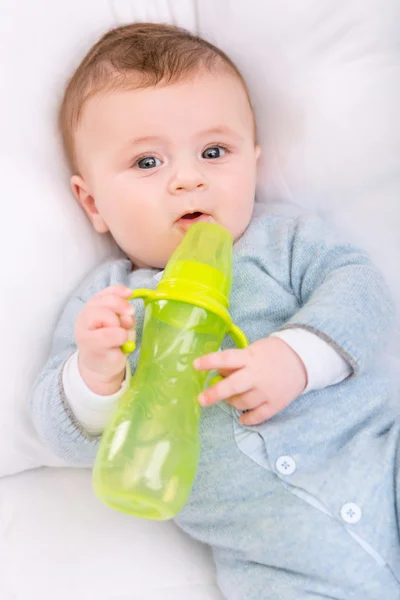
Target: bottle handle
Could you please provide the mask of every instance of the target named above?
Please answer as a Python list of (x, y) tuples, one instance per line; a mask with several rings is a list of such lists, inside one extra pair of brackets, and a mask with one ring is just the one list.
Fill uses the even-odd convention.
[[(226, 334), (230, 335), (238, 348), (244, 348), (248, 346), (248, 341), (243, 331), (231, 321), (228, 313), (225, 315), (219, 315), (225, 320), (228, 329)], [(156, 297), (156, 293), (154, 290), (146, 289), (138, 289), (133, 291), (132, 295), (127, 299), (129, 300), (142, 298), (145, 302)], [(133, 340), (129, 340), (120, 347), (124, 354), (129, 354), (135, 350), (136, 346), (135, 342)]]
[[(154, 290), (146, 289), (138, 289), (133, 291), (132, 295), (127, 299), (128, 301), (134, 299), (139, 299), (139, 298), (143, 299), (145, 303), (154, 296)], [(132, 340), (127, 340), (121, 347), (122, 352), (125, 354), (129, 354), (136, 349), (136, 343)]]
[(237, 348), (241, 349), (246, 348), (249, 344), (245, 334), (244, 333), (240, 328), (233, 323), (231, 323), (231, 325), (228, 331), (228, 333), (231, 337), (237, 347)]
[[(235, 344), (237, 348), (242, 349), (246, 348), (249, 344), (245, 334), (239, 327), (232, 323), (231, 323), (230, 327), (227, 332), (231, 337)], [(211, 387), (220, 381), (224, 379), (224, 377), (220, 375), (215, 375), (209, 382), (209, 387)]]

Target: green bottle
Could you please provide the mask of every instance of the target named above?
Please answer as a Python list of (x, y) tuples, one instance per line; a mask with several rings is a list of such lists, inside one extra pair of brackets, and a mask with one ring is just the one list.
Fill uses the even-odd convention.
[[(144, 298), (145, 316), (139, 362), (129, 387), (120, 401), (102, 437), (93, 472), (93, 485), (95, 493), (104, 503), (122, 512), (149, 519), (164, 520), (172, 518), (178, 514), (188, 499), (196, 473), (200, 449), (199, 430), (200, 406), (196, 398), (205, 386), (208, 373), (195, 370), (192, 363), (196, 358), (218, 350), (226, 334), (230, 334), (239, 348), (248, 345), (245, 335), (232, 323), (228, 310), (232, 276), (232, 236), (227, 230), (216, 224), (202, 222), (192, 225), (166, 266), (163, 276), (156, 290), (136, 290), (130, 298)], [(127, 353), (133, 349), (128, 342), (122, 349)]]

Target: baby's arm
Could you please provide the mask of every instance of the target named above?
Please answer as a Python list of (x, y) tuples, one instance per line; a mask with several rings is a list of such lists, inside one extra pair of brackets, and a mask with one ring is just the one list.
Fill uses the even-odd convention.
[[(199, 399), (204, 406), (224, 399), (238, 409), (248, 411), (240, 417), (243, 424), (253, 425), (271, 417), (289, 404), (304, 391), (321, 388), (341, 381), (348, 376), (357, 374), (368, 367), (376, 353), (376, 349), (381, 349), (393, 321), (394, 311), (389, 292), (379, 272), (363, 252), (336, 239), (319, 219), (278, 220), (277, 226), (266, 232), (268, 246), (262, 257), (267, 270), (279, 280), (282, 286), (296, 296), (300, 309), (281, 326), (278, 332), (255, 342), (244, 350), (229, 350), (200, 358), (195, 364), (198, 369), (217, 369), (226, 378), (202, 393)], [(319, 361), (324, 354), (328, 368), (318, 373), (314, 368), (314, 362)], [(304, 333), (310, 336), (310, 348), (304, 345)], [(307, 386), (307, 375), (312, 372), (314, 381)]]
[[(90, 466), (94, 461), (98, 446), (99, 436), (118, 399), (118, 391), (115, 398), (103, 394), (114, 392), (111, 388), (100, 390), (97, 386), (102, 384), (104, 352), (97, 357), (91, 355), (90, 346), (83, 350), (84, 367), (90, 370), (90, 377), (84, 379), (79, 370), (75, 327), (90, 301), (101, 290), (116, 285), (139, 287), (155, 287), (152, 272), (132, 272), (130, 263), (125, 260), (117, 260), (100, 266), (83, 283), (66, 306), (60, 318), (54, 334), (50, 357), (35, 383), (31, 397), (31, 413), (34, 424), (43, 442), (56, 455), (73, 465)], [(143, 306), (140, 302), (134, 301), (137, 320), (141, 330), (144, 316)], [(123, 364), (112, 363), (122, 378), (126, 358), (122, 356)], [(130, 364), (133, 372), (136, 366), (137, 355), (135, 351), (130, 357)], [(94, 383), (96, 370), (100, 369), (100, 379)], [(130, 323), (129, 319), (125, 324), (129, 327)], [(97, 392), (104, 391), (102, 396)], [(121, 385), (119, 380), (115, 385)]]
[(289, 229), (286, 243), (289, 261), (289, 279), (292, 290), (299, 302), (299, 309), (280, 329), (302, 328), (318, 336), (334, 348), (351, 366), (354, 376), (368, 368), (387, 343), (395, 315), (394, 305), (388, 288), (380, 272), (366, 254), (351, 244), (343, 242), (326, 225), (322, 220), (313, 217), (295, 219)]
[(341, 382), (352, 374), (352, 370), (348, 362), (330, 345), (320, 337), (302, 328), (291, 328), (273, 332), (269, 337), (275, 337), (284, 341), (300, 358), (304, 365), (307, 375), (307, 384), (303, 393), (321, 389)]
[(126, 362), (126, 368), (125, 377), (117, 391), (109, 395), (99, 395), (92, 391), (86, 384), (80, 372), (78, 363), (79, 355), (77, 351), (71, 355), (64, 365), (62, 375), (62, 382), (66, 401), (77, 421), (86, 432), (94, 436), (102, 434), (112, 415), (117, 404), (129, 386), (131, 375), (129, 361)]
[(77, 318), (84, 306), (85, 302), (80, 296), (74, 296), (67, 304), (60, 318), (54, 334), (50, 357), (36, 381), (31, 396), (31, 413), (33, 422), (42, 441), (53, 453), (63, 459), (68, 464), (80, 466), (92, 466), (98, 447), (98, 437), (91, 435), (84, 429), (76, 418), (66, 398), (63, 385), (63, 372), (66, 362), (77, 350), (74, 335), (74, 326)]

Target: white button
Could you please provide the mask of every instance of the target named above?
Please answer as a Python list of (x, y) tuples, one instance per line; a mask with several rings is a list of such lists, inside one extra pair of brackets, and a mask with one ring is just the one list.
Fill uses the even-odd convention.
[(276, 468), (278, 472), (284, 475), (289, 475), (293, 474), (296, 469), (296, 464), (293, 458), (289, 456), (282, 456), (277, 459), (276, 464)]
[(356, 504), (351, 502), (343, 505), (340, 512), (340, 515), (343, 520), (344, 521), (349, 524), (355, 524), (359, 522), (362, 516), (362, 512), (360, 507)]

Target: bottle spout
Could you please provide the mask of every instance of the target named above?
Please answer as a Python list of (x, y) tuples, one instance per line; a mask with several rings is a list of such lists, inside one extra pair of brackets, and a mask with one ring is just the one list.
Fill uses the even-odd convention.
[(171, 257), (166, 267), (158, 289), (179, 289), (179, 291), (192, 293), (211, 298), (227, 308), (229, 304), (229, 299), (232, 283), (232, 251), (233, 239), (230, 232), (218, 224), (205, 222), (201, 222), (192, 225), (181, 243)]

